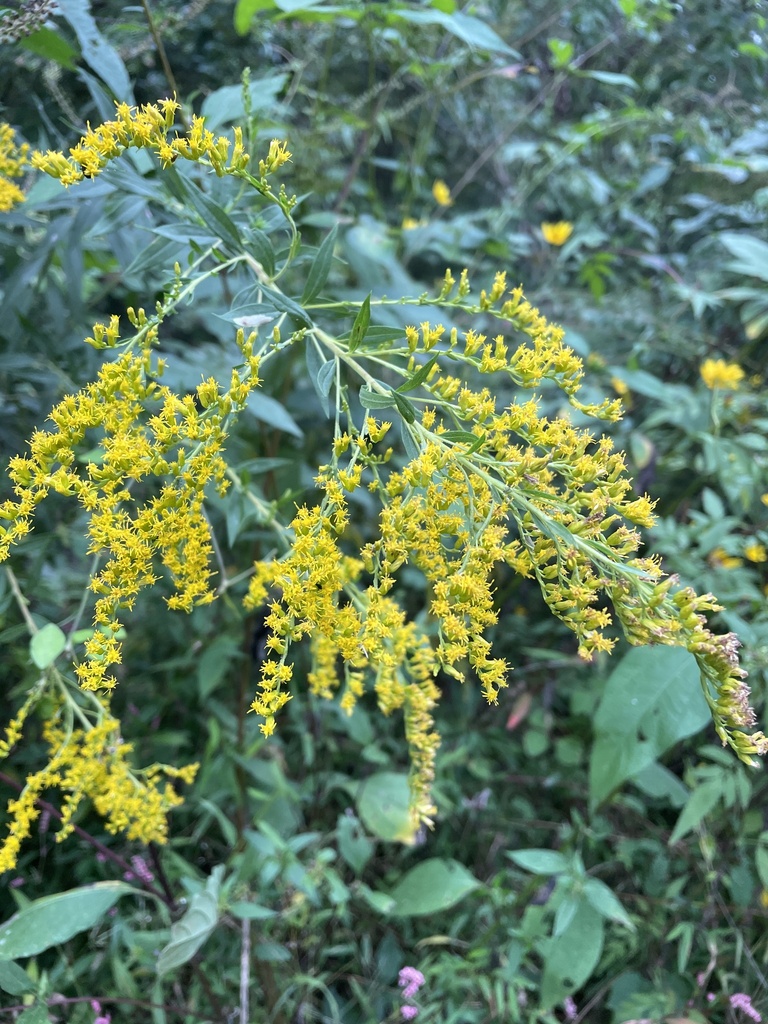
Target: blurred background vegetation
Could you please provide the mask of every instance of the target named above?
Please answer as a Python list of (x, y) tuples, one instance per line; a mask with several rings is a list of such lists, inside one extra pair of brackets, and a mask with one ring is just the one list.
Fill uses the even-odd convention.
[[(512, 576), (498, 579), (497, 650), (516, 667), (500, 708), (487, 708), (477, 692), (448, 682), (441, 708), (436, 827), (413, 845), (400, 844), (407, 759), (400, 726), (360, 707), (349, 720), (335, 706), (300, 695), (288, 705), (276, 737), (265, 741), (247, 715), (264, 626), (243, 612), (237, 591), (188, 618), (166, 612), (161, 593), (145, 596), (129, 625), (117, 710), (139, 761), (203, 762), (165, 849), (143, 850), (104, 834), (100, 820), (84, 811), (77, 822), (107, 853), (77, 835), (59, 848), (44, 828), (0, 893), (3, 921), (29, 899), (121, 875), (133, 856), (143, 857), (165, 902), (124, 898), (113, 916), (24, 964), (28, 983), (0, 963), (0, 1006), (20, 1006), (33, 986), (63, 999), (49, 1019), (90, 1023), (94, 997), (119, 1022), (237, 1020), (246, 950), (252, 1024), (321, 1021), (367, 1024), (403, 1019), (397, 972), (411, 964), (426, 978), (412, 1002), (424, 1023), (692, 1021), (719, 1024), (768, 1016), (768, 829), (765, 776), (719, 750), (687, 668), (664, 649), (623, 651), (585, 667), (570, 633), (548, 613), (535, 586)], [(612, 430), (639, 488), (656, 499), (659, 522), (647, 543), (684, 582), (717, 594), (724, 607), (715, 624), (738, 633), (760, 717), (768, 678), (768, 230), (768, 5), (757, 0), (477, 0), (379, 0), (198, 0), (135, 5), (61, 0), (25, 5), (41, 18), (20, 36), (10, 7), (0, 30), (0, 116), (36, 148), (69, 148), (85, 126), (111, 116), (113, 97), (142, 103), (175, 93), (217, 132), (243, 122), (257, 144), (286, 137), (293, 154), (286, 185), (301, 198), (295, 216), (310, 248), (338, 224), (337, 259), (326, 289), (336, 297), (417, 295), (438, 283), (448, 265), (486, 283), (501, 269), (556, 323), (587, 365), (589, 393), (622, 395), (627, 413)], [(55, 182), (34, 180), (25, 204), (0, 220), (0, 451), (15, 454), (55, 401), (95, 374), (99, 356), (82, 343), (93, 322), (130, 305), (152, 305), (180, 253), (203, 243), (205, 228), (158, 199), (158, 171), (132, 159), (86, 188), (65, 193)], [(292, 349), (233, 436), (228, 456), (243, 480), (288, 514), (307, 494), (330, 437), (306, 369)], [(55, 504), (12, 563), (37, 618), (67, 627), (80, 602), (87, 567), (81, 521)], [(232, 304), (226, 280), (210, 285), (170, 326), (163, 345), (174, 356), (164, 382), (185, 391), (226, 361), (231, 325), (216, 316)], [(36, 677), (23, 622), (4, 574), (0, 578), (0, 709), (6, 722)], [(243, 568), (262, 552), (266, 538), (238, 490), (211, 510), (227, 567)], [(0, 790), (7, 798), (41, 756), (33, 741), (3, 765)], [(172, 946), (182, 896), (198, 908), (198, 948)], [(413, 615), (424, 606), (423, 582), (407, 580)], [(254, 253), (273, 227), (265, 220), (248, 228)], [(212, 200), (227, 206), (225, 186), (206, 180)], [(156, 976), (157, 950), (164, 948), (168, 972)], [(393, 326), (415, 318), (393, 307)]]

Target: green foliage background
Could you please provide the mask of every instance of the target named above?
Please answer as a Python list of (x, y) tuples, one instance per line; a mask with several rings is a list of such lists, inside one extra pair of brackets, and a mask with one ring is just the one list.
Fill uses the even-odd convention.
[[(249, 715), (264, 624), (239, 604), (246, 582), (188, 617), (168, 612), (160, 592), (144, 595), (127, 629), (124, 674), (115, 705), (139, 763), (201, 761), (200, 775), (173, 816), (168, 847), (145, 849), (108, 835), (87, 808), (77, 816), (81, 832), (57, 847), (52, 826), (29, 844), (0, 896), (0, 1019), (93, 1021), (95, 998), (114, 1021), (225, 1021), (247, 1006), (252, 1024), (318, 1020), (365, 1024), (401, 1019), (397, 972), (408, 963), (423, 971), (418, 1020), (451, 1024), (511, 1021), (738, 1021), (729, 997), (743, 991), (766, 1016), (768, 861), (765, 777), (716, 747), (696, 676), (682, 652), (667, 648), (633, 649), (583, 666), (571, 637), (524, 579), (500, 584), (495, 645), (516, 667), (500, 708), (488, 708), (475, 690), (448, 683), (441, 708), (435, 830), (405, 845), (407, 755), (399, 726), (362, 705), (347, 719), (335, 705), (298, 693), (268, 741)], [(326, 289), (336, 298), (418, 295), (441, 281), (446, 265), (486, 282), (501, 268), (556, 323), (587, 364), (589, 401), (615, 390), (625, 398), (626, 416), (612, 428), (639, 487), (657, 499), (660, 520), (647, 543), (684, 582), (716, 593), (724, 607), (716, 627), (739, 633), (755, 702), (761, 712), (768, 671), (767, 605), (768, 400), (763, 376), (768, 349), (768, 142), (766, 10), (758, 0), (608, 0), (399, 3), (250, 0), (153, 4), (149, 22), (138, 7), (62, 0), (41, 29), (0, 46), (0, 115), (37, 149), (69, 148), (84, 126), (111, 117), (115, 98), (147, 103), (176, 90), (217, 132), (244, 121), (259, 146), (285, 136), (294, 155), (286, 183), (301, 199), (295, 216), (311, 252), (337, 224), (337, 254)], [(96, 375), (101, 357), (82, 343), (95, 321), (127, 306), (152, 306), (185, 247), (203, 245), (210, 226), (158, 203), (157, 170), (128, 160), (85, 192), (37, 178), (24, 205), (0, 219), (0, 451), (15, 454), (57, 400)], [(291, 349), (271, 372), (269, 394), (254, 400), (227, 449), (242, 480), (287, 516), (308, 490), (331, 436), (306, 368)], [(88, 571), (82, 520), (53, 503), (12, 563), (37, 624), (71, 624)], [(218, 281), (173, 320), (162, 346), (172, 357), (164, 382), (184, 393), (229, 361), (228, 285)], [(39, 674), (7, 576), (0, 574), (1, 720), (7, 721)], [(233, 575), (260, 554), (267, 537), (245, 496), (236, 494), (211, 509)], [(10, 796), (42, 755), (34, 729), (1, 770), (0, 791)], [(712, 357), (741, 365), (746, 379), (736, 391), (711, 391), (698, 371)], [(562, 248), (545, 243), (539, 224), (564, 219), (575, 228)], [(450, 186), (453, 205), (437, 206), (431, 190), (436, 179)], [(419, 310), (392, 306), (391, 325), (416, 322)], [(423, 583), (413, 574), (408, 610), (423, 608)], [(154, 878), (143, 887), (130, 858), (143, 856)], [(227, 204), (227, 190), (217, 180), (205, 182), (213, 203)], [(309, 261), (286, 283), (300, 294)]]

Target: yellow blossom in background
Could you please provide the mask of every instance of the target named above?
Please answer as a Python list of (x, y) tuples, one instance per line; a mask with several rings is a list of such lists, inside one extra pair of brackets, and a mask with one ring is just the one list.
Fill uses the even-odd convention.
[(723, 548), (717, 547), (708, 555), (708, 561), (712, 567), (728, 570), (739, 568), (743, 565), (742, 559), (735, 556), (728, 555)]
[(722, 359), (713, 359), (709, 358), (702, 363), (700, 369), (700, 375), (706, 387), (710, 389), (737, 390), (745, 375), (741, 367), (736, 363), (728, 363)]
[(768, 506), (768, 493), (763, 493), (765, 494), (762, 494), (760, 499), (763, 504), (767, 506)]
[(758, 541), (752, 540), (746, 544), (743, 551), (745, 558), (754, 563), (761, 563), (768, 560), (768, 552), (763, 544)]
[(426, 225), (427, 221), (423, 219), (419, 220), (413, 217), (408, 216), (403, 218), (401, 226), (402, 230), (406, 231), (415, 229)]
[(549, 244), (555, 246), (562, 246), (570, 237), (573, 231), (573, 223), (566, 221), (560, 221), (558, 222), (543, 222), (540, 227), (545, 241)]
[(432, 189), (432, 195), (439, 206), (446, 207), (452, 205), (452, 201), (450, 189), (443, 180), (439, 179), (434, 182)]
[(29, 148), (27, 144), (17, 145), (14, 131), (8, 124), (0, 123), (0, 212), (7, 212), (15, 205), (24, 201), (25, 195), (18, 186), (10, 179), (19, 177), (23, 173), (23, 169), (27, 162), (27, 153)]

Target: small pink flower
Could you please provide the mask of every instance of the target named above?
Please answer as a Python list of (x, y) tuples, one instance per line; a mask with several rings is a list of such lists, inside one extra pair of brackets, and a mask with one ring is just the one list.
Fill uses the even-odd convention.
[(739, 1009), (747, 1016), (758, 1024), (763, 1020), (760, 1014), (753, 1006), (750, 996), (745, 993), (737, 993), (729, 997), (730, 1004), (733, 1009)]
[(406, 1004), (401, 1007), (401, 1015), (404, 1020), (411, 1020), (415, 1018), (418, 1014), (418, 1008), (415, 1006)]
[(563, 1006), (564, 1012), (567, 1020), (572, 1021), (576, 1019), (578, 1012), (576, 1004), (572, 997), (569, 996), (564, 999)]
[(154, 876), (147, 864), (144, 858), (138, 855), (134, 855), (131, 859), (131, 865), (136, 876), (145, 883), (150, 883), (154, 881)]
[(410, 966), (406, 966), (400, 970), (398, 978), (398, 985), (404, 989), (402, 995), (405, 1000), (409, 1000), (413, 998), (425, 981), (423, 974), (415, 968)]

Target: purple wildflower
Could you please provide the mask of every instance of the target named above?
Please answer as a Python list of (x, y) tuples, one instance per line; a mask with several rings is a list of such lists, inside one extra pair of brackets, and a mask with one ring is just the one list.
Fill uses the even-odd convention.
[(423, 974), (415, 968), (410, 966), (406, 966), (399, 971), (398, 982), (399, 986), (403, 988), (402, 996), (406, 1000), (412, 999), (416, 994), (425, 981)]
[(144, 858), (138, 855), (131, 856), (131, 865), (136, 876), (143, 882), (148, 884), (154, 881), (154, 876)]
[(406, 1004), (401, 1007), (401, 1015), (404, 1020), (411, 1020), (415, 1018), (418, 1014), (418, 1008), (415, 1006)]
[(746, 993), (737, 993), (729, 997), (729, 1001), (732, 1008), (742, 1010), (743, 1013), (759, 1024), (762, 1020), (760, 1013), (753, 1007), (751, 999)]
[(578, 1012), (576, 1004), (572, 997), (568, 995), (563, 1002), (563, 1007), (566, 1018), (568, 1021), (572, 1021), (576, 1019)]

